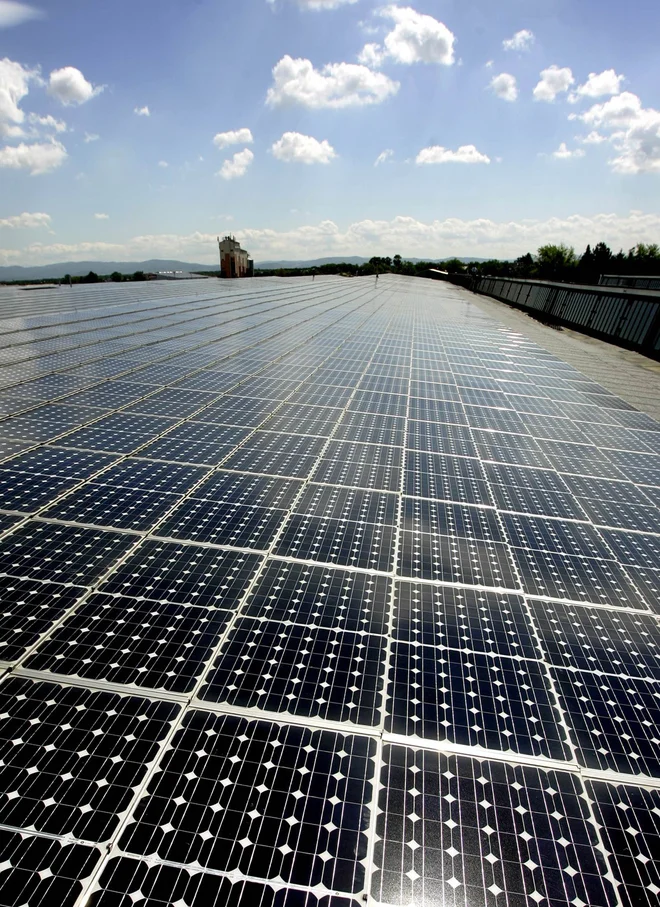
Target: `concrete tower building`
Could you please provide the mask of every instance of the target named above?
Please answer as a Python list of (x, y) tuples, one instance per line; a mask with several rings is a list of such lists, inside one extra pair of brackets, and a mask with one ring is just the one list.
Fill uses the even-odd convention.
[(240, 243), (230, 236), (225, 236), (221, 241), (218, 237), (221, 272), (221, 277), (232, 278), (244, 277), (253, 275), (253, 262), (249, 257), (247, 252), (241, 248)]

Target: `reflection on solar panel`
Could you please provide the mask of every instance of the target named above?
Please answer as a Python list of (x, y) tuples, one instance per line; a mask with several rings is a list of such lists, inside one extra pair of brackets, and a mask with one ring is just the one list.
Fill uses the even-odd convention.
[(23, 316), (15, 291), (0, 291), (14, 317), (0, 325), (0, 904), (15, 907), (289, 907), (628, 907), (657, 904), (660, 893), (660, 426), (522, 335), (483, 315), (465, 291), (447, 285), (385, 276), (347, 281), (340, 278), (83, 286), (40, 293), (39, 313)]

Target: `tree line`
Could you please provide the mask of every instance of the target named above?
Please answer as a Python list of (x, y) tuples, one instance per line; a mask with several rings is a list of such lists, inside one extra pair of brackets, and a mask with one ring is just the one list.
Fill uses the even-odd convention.
[(660, 245), (639, 243), (627, 252), (614, 253), (607, 244), (600, 242), (593, 246), (588, 245), (582, 254), (578, 255), (573, 247), (563, 244), (548, 244), (540, 247), (535, 254), (528, 253), (513, 260), (464, 261), (458, 258), (415, 262), (403, 259), (401, 255), (390, 257), (373, 257), (365, 264), (335, 263), (306, 268), (255, 269), (255, 276), (300, 276), (318, 274), (361, 276), (383, 273), (393, 273), (423, 277), (433, 276), (432, 269), (444, 270), (453, 275), (463, 275), (465, 279), (487, 276), (498, 276), (597, 285), (602, 274), (651, 276), (660, 275)]

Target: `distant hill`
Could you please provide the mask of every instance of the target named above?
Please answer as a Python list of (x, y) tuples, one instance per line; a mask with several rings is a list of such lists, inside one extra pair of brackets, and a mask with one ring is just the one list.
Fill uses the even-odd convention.
[[(60, 279), (67, 274), (74, 276), (84, 276), (91, 271), (105, 276), (115, 271), (125, 274), (131, 274), (136, 271), (153, 272), (172, 270), (194, 272), (219, 270), (219, 264), (203, 264), (171, 260), (152, 259), (144, 261), (123, 262), (113, 261), (91, 261), (63, 262), (40, 266), (8, 266), (0, 267), (0, 281)], [(292, 260), (256, 262), (254, 267), (262, 269), (295, 268), (305, 268), (318, 267), (325, 264), (348, 263), (358, 265), (366, 263), (368, 258), (357, 256), (338, 256), (309, 260)], [(489, 259), (464, 257), (458, 260), (465, 262), (475, 261), (481, 262)], [(430, 259), (407, 259), (413, 262), (425, 261)], [(440, 264), (447, 258), (431, 260)]]
[(211, 271), (219, 269), (219, 265), (198, 264), (173, 260), (163, 260), (154, 259), (138, 262), (94, 261), (66, 262), (40, 266), (8, 266), (0, 267), (0, 281), (56, 279), (63, 277), (67, 274), (74, 276), (85, 276), (91, 271), (100, 274), (106, 275), (116, 271), (125, 274), (131, 274), (137, 271), (154, 272), (170, 270), (191, 271)]
[[(370, 260), (364, 257), (354, 256), (338, 256), (309, 260), (291, 260), (255, 262), (255, 268), (262, 269), (295, 268), (305, 268), (318, 267), (327, 264), (333, 264), (344, 263), (358, 265), (366, 264)], [(403, 256), (405, 260), (411, 261), (415, 263), (422, 261), (431, 261), (435, 263), (441, 263), (455, 257), (449, 256), (442, 259), (414, 258), (407, 258)], [(463, 263), (474, 262), (481, 262), (488, 261), (489, 259), (473, 257), (461, 257), (457, 259)]]

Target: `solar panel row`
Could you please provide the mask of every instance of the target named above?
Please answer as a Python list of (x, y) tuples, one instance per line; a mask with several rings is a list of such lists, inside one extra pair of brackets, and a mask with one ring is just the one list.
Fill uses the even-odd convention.
[(416, 280), (327, 278), (312, 283), (271, 279), (42, 291), (41, 314), (4, 321), (0, 349), (0, 905), (235, 907), (355, 907), (359, 904), (616, 907), (658, 903), (660, 877), (660, 426), (547, 351), (482, 314), (461, 289)]

